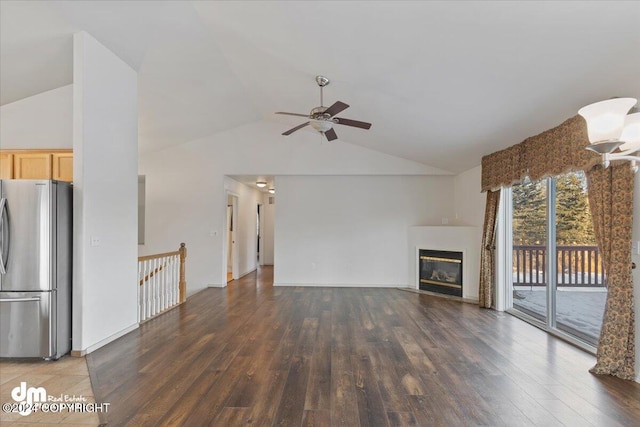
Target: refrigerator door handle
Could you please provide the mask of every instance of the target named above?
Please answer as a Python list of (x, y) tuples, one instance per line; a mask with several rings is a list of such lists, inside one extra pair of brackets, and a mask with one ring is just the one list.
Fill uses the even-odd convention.
[(7, 208), (6, 204), (7, 200), (6, 198), (0, 198), (0, 236), (1, 240), (0, 253), (0, 274), (6, 274), (6, 265), (8, 256), (9, 242), (9, 228), (7, 212)]
[(30, 297), (26, 298), (0, 298), (0, 302), (31, 302), (40, 301), (40, 297)]

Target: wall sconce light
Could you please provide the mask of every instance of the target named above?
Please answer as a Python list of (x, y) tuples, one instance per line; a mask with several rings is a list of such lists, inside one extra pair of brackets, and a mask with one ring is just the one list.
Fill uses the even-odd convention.
[(581, 108), (578, 112), (587, 122), (588, 137), (591, 145), (586, 148), (601, 155), (603, 167), (607, 168), (612, 160), (630, 160), (633, 171), (638, 172), (638, 166), (640, 146), (640, 112), (626, 114), (638, 101), (633, 98), (616, 98), (598, 102)]
[(257, 181), (256, 184), (257, 187), (262, 188), (266, 187), (267, 183), (263, 181)]
[(275, 194), (275, 190), (274, 188), (270, 188), (268, 191), (269, 193), (274, 194)]

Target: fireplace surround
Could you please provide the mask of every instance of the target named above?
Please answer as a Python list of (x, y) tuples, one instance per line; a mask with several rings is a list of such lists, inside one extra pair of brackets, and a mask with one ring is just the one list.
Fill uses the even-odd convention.
[(482, 228), (473, 226), (447, 225), (439, 226), (415, 226), (409, 227), (408, 250), (407, 264), (410, 278), (410, 288), (420, 291), (420, 264), (419, 253), (420, 249), (428, 249), (444, 251), (462, 252), (464, 260), (462, 301), (477, 304), (479, 291), (479, 277)]

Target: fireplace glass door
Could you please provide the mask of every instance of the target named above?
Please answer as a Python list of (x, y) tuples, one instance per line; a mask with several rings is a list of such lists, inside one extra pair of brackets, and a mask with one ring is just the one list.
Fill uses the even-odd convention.
[(420, 289), (444, 294), (458, 296), (462, 297), (463, 282), (462, 281), (463, 253), (461, 252), (430, 250), (421, 249), (419, 252), (419, 273)]

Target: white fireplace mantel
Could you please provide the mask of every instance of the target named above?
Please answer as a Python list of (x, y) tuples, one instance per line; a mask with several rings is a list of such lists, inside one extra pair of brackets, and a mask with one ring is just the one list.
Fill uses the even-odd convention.
[(419, 249), (425, 249), (463, 252), (463, 299), (477, 302), (479, 297), (479, 284), (480, 250), (482, 235), (479, 227), (471, 226), (415, 226), (409, 228), (409, 234), (408, 238), (410, 259), (408, 263), (410, 283), (410, 288), (419, 289), (418, 276), (418, 265)]

